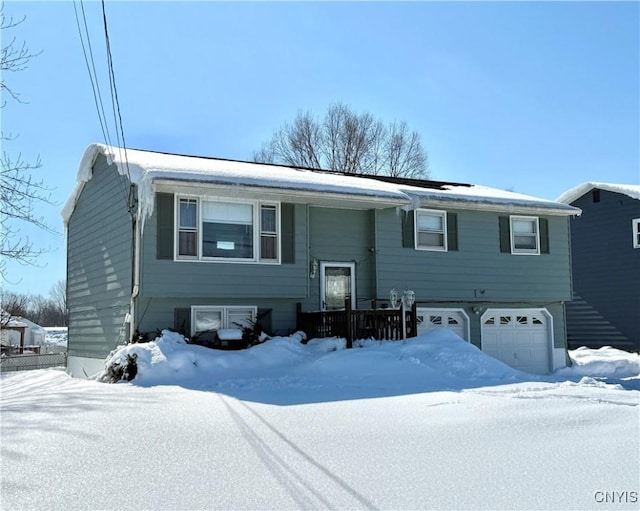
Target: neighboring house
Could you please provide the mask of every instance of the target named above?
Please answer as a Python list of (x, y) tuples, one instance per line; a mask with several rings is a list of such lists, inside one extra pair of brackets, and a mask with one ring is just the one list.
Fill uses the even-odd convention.
[(230, 327), (246, 318), (257, 319), (271, 332), (286, 334), (296, 327), (296, 307), (299, 302), (305, 311), (343, 307), (348, 296), (354, 308), (369, 308), (373, 302), (388, 302), (390, 289), (414, 290), (422, 331), (446, 326), (493, 356), (524, 370), (544, 373), (566, 365), (565, 301), (571, 300), (569, 217), (580, 212), (569, 205), (475, 185), (354, 175), (273, 165), (130, 150), (96, 144), (88, 146), (81, 160), (77, 185), (61, 212), (67, 228), (69, 332), (68, 371), (74, 375), (92, 374), (103, 368), (103, 360), (115, 346), (129, 340), (135, 331), (152, 332), (169, 326), (193, 334)]
[(0, 331), (0, 344), (2, 347), (2, 352), (7, 354), (14, 353), (23, 353), (24, 351), (39, 352), (45, 340), (45, 334), (44, 329), (35, 323), (22, 317), (11, 317), (10, 321), (3, 325)]
[(567, 304), (567, 323), (569, 348), (584, 346), (596, 348), (606, 345), (633, 351), (640, 351), (640, 185), (632, 185), (589, 182), (578, 185), (563, 194), (556, 200), (582, 209), (582, 215), (571, 220), (571, 235), (574, 300)]

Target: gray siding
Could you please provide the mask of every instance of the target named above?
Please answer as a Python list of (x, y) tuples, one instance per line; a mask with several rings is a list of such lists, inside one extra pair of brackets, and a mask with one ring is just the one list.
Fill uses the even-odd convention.
[(188, 308), (194, 305), (241, 305), (256, 306), (260, 309), (271, 309), (268, 326), (273, 333), (288, 333), (289, 329), (295, 327), (295, 304), (304, 299), (308, 292), (307, 225), (307, 206), (296, 204), (293, 208), (293, 249), (289, 255), (293, 262), (278, 265), (217, 262), (177, 261), (157, 258), (157, 209), (145, 225), (141, 253), (140, 295), (136, 302), (136, 327), (143, 333), (165, 328), (173, 328), (175, 308)]
[(258, 311), (270, 311), (261, 322), (262, 326), (271, 333), (277, 335), (286, 335), (291, 334), (296, 325), (296, 306), (297, 300), (254, 298), (227, 298), (195, 297), (165, 298), (155, 298), (143, 297), (138, 300), (138, 329), (142, 332), (152, 332), (166, 328), (177, 328), (174, 324), (174, 313), (176, 309), (188, 309), (192, 306), (212, 305), (225, 306), (241, 305), (258, 307)]
[(132, 256), (132, 235), (131, 218), (126, 209), (126, 195), (129, 184), (125, 178), (118, 174), (114, 166), (109, 166), (102, 154), (95, 161), (92, 179), (86, 183), (68, 224), (67, 243), (67, 275), (69, 318), (69, 356), (103, 358), (119, 343), (124, 341), (123, 323), (129, 308), (131, 288)]
[[(357, 308), (370, 308), (371, 300), (375, 298), (375, 268), (374, 211), (309, 207), (309, 257), (318, 261), (343, 262), (356, 262), (356, 290)], [(320, 306), (320, 277), (319, 272), (315, 279), (310, 280), (309, 298), (304, 301), (303, 306), (305, 310), (318, 310)]]
[(499, 225), (499, 213), (460, 210), (452, 211), (457, 214), (458, 250), (445, 252), (417, 250), (403, 247), (401, 233), (401, 216), (393, 209), (379, 211), (376, 231), (378, 270), (377, 294), (379, 299), (386, 299), (391, 288), (401, 289), (410, 288), (415, 291), (417, 300), (422, 301), (507, 303), (511, 302), (540, 303), (559, 302), (571, 299), (571, 291), (568, 222), (567, 217), (548, 217), (549, 239), (549, 254), (533, 255), (515, 255), (500, 252)]
[[(573, 283), (576, 294), (581, 298), (583, 308), (591, 310), (592, 314), (570, 314), (568, 327), (570, 336), (575, 337), (575, 343), (597, 347), (603, 344), (615, 345), (627, 349), (634, 345), (636, 350), (640, 348), (640, 249), (634, 249), (632, 242), (632, 219), (640, 217), (640, 201), (621, 194), (600, 190), (600, 202), (594, 202), (592, 192), (587, 193), (571, 204), (582, 209), (583, 213), (571, 221)], [(582, 323), (590, 322), (587, 330)], [(570, 308), (576, 308), (577, 304), (571, 304)]]
[(176, 261), (157, 258), (157, 224), (157, 210), (145, 224), (141, 255), (142, 263), (140, 279), (140, 294), (145, 297), (247, 298), (304, 298), (307, 293), (308, 262), (306, 254), (306, 207), (297, 205), (294, 212), (295, 230), (294, 236), (295, 260), (294, 264), (249, 264), (225, 262)]

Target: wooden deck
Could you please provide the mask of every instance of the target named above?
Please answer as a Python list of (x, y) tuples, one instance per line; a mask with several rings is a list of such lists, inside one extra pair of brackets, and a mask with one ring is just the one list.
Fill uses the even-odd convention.
[(302, 312), (301, 304), (297, 303), (297, 329), (306, 333), (308, 338), (337, 337), (344, 337), (347, 341), (347, 348), (351, 348), (354, 340), (363, 339), (392, 340), (400, 340), (417, 335), (417, 319), (415, 303), (411, 309), (405, 310), (406, 337), (403, 333), (402, 311), (398, 309), (384, 308), (357, 310), (350, 309), (350, 300), (346, 300), (344, 309), (336, 311), (320, 311)]

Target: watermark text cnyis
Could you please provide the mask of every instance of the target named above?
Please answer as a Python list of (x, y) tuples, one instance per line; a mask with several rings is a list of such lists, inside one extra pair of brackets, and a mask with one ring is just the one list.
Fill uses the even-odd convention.
[(596, 503), (609, 504), (617, 504), (638, 503), (640, 500), (638, 491), (629, 491), (631, 490), (621, 491), (611, 490), (609, 491), (598, 491), (594, 492), (594, 499)]

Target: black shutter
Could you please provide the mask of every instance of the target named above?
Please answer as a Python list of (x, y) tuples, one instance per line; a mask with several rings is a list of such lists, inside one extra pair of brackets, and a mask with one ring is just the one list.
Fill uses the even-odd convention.
[(548, 219), (544, 218), (539, 218), (540, 242), (540, 252), (543, 254), (549, 254), (549, 244), (548, 223)]
[(174, 308), (174, 330), (182, 334), (187, 337), (191, 336), (190, 330), (191, 308)]
[(281, 262), (284, 264), (295, 264), (295, 242), (294, 219), (294, 204), (281, 204), (281, 248), (282, 252)]
[(511, 253), (510, 227), (510, 222), (508, 216), (499, 216), (499, 232), (500, 248), (500, 252), (507, 253)]
[(174, 249), (174, 203), (173, 194), (167, 193), (156, 193), (156, 200), (157, 222), (157, 259), (173, 259)]
[(447, 245), (448, 251), (458, 251), (458, 240), (457, 217), (457, 213), (447, 213)]
[(415, 248), (414, 235), (414, 211), (402, 211), (401, 215), (402, 221), (402, 246), (405, 248)]

